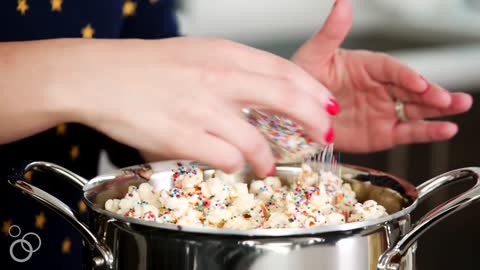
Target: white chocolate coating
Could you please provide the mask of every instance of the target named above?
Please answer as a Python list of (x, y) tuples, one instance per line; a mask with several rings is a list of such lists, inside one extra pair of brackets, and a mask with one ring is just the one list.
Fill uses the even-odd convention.
[(349, 184), (343, 183), (342, 179), (330, 172), (316, 173), (307, 166), (303, 166), (303, 171), (290, 186), (283, 185), (278, 177), (268, 177), (262, 180), (252, 181), (249, 186), (244, 183), (236, 182), (234, 176), (220, 172), (213, 177), (205, 180), (201, 169), (180, 167), (173, 177), (175, 187), (169, 190), (155, 191), (149, 183), (142, 183), (138, 188), (131, 186), (125, 196), (120, 199), (110, 199), (105, 204), (105, 209), (130, 217), (160, 223), (169, 223), (192, 226), (200, 226), (235, 229), (269, 228), (304, 228), (338, 224), (375, 219), (387, 215), (385, 208), (371, 200), (361, 203), (357, 202), (354, 192)]

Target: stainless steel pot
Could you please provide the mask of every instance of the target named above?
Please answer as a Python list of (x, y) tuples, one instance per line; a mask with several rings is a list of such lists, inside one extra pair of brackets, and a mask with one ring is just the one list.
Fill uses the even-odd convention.
[[(172, 170), (185, 161), (169, 161), (125, 168), (115, 173), (96, 177), (89, 181), (57, 165), (44, 162), (35, 162), (28, 165), (25, 171), (44, 171), (63, 177), (83, 190), (85, 201), (90, 211), (89, 225), (82, 223), (68, 206), (51, 195), (21, 180), (9, 182), (24, 194), (37, 200), (54, 210), (79, 231), (85, 241), (86, 256), (85, 269), (139, 269), (224, 270), (307, 269), (372, 270), (415, 269), (415, 252), (417, 239), (434, 224), (449, 215), (477, 201), (480, 197), (480, 168), (465, 168), (452, 171), (431, 179), (416, 188), (406, 181), (378, 171), (352, 166), (342, 165), (343, 175), (369, 174), (384, 175), (402, 186), (401, 194), (384, 187), (379, 193), (374, 185), (357, 182), (354, 188), (371, 188), (372, 192), (362, 192), (386, 203), (390, 209), (399, 208), (386, 217), (370, 221), (303, 229), (236, 230), (180, 226), (154, 223), (126, 217), (104, 210), (104, 204), (107, 199), (122, 197), (130, 185), (136, 185), (148, 181), (168, 188), (172, 185), (171, 180)], [(476, 183), (471, 189), (436, 207), (412, 225), (410, 214), (425, 197), (441, 187), (466, 179), (473, 179)], [(295, 165), (282, 165), (277, 167), (277, 175), (285, 181), (292, 181), (301, 169)], [(242, 178), (251, 179), (247, 170), (237, 175)], [(216, 170), (203, 167), (205, 174), (210, 176)]]

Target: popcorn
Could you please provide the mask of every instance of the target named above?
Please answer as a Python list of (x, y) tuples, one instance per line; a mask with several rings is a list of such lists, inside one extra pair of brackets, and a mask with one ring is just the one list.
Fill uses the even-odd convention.
[(109, 211), (116, 212), (120, 209), (119, 206), (120, 200), (118, 199), (110, 199), (106, 201), (105, 205), (105, 209)]
[(151, 221), (155, 222), (157, 218), (157, 215), (151, 211), (148, 211), (144, 213), (142, 219), (146, 221)]
[(253, 181), (250, 186), (250, 192), (256, 194), (257, 198), (265, 202), (267, 202), (272, 199), (275, 192), (272, 186), (268, 185), (265, 181), (260, 180), (258, 181)]
[(143, 215), (145, 216), (146, 213), (149, 213), (155, 215), (153, 216), (158, 216), (159, 212), (159, 209), (156, 207), (152, 205), (146, 204), (148, 205), (144, 205), (142, 211), (143, 209)]
[(232, 201), (232, 205), (235, 206), (240, 213), (243, 213), (256, 206), (256, 202), (254, 196), (254, 194), (247, 194), (249, 193), (245, 194), (236, 198)]
[(118, 205), (120, 211), (128, 211), (135, 206), (138, 199), (128, 197), (121, 200), (120, 201)]
[(237, 182), (234, 175), (232, 174), (228, 174), (221, 171), (216, 171), (215, 176), (215, 177), (220, 179), (225, 185), (232, 186), (236, 184)]
[(190, 208), (184, 216), (177, 220), (176, 224), (181, 225), (189, 225), (200, 226), (203, 224), (200, 220), (200, 216), (199, 212), (191, 208)]
[(330, 213), (330, 214), (326, 216), (326, 223), (332, 225), (336, 225), (346, 223), (345, 216), (341, 214), (337, 213), (333, 212), (335, 213)]
[(224, 187), (224, 185), (222, 182), (219, 178), (211, 178), (201, 183), (201, 185), (200, 185), (203, 195), (207, 197), (211, 197), (216, 195), (218, 194), (222, 197), (226, 197), (226, 191), (221, 189), (225, 188)]
[(201, 170), (194, 167), (184, 167), (182, 166), (174, 173), (173, 178), (175, 186), (175, 187), (185, 189), (192, 189), (203, 181), (203, 173)]
[(216, 228), (216, 226), (226, 222), (226, 221), (230, 219), (233, 214), (225, 208), (217, 207), (211, 207), (210, 209), (206, 210), (206, 221), (210, 224), (214, 225)]
[(173, 217), (172, 211), (167, 210), (165, 211), (161, 211), (159, 215), (159, 217), (156, 222), (161, 223), (171, 223), (175, 224), (177, 220), (175, 217), (174, 215)]
[(147, 183), (143, 183), (139, 185), (138, 192), (140, 199), (141, 199), (150, 203), (151, 201), (152, 203), (155, 199), (155, 195), (153, 190), (153, 186)]
[(271, 187), (271, 188), (275, 190), (281, 188), (281, 184), (282, 186), (280, 179), (277, 177), (266, 177), (264, 181), (266, 185)]
[(348, 219), (352, 221), (352, 222), (369, 220), (374, 219), (376, 219), (387, 215), (385, 208), (376, 202), (372, 200), (368, 200), (363, 203), (364, 204), (359, 203), (355, 204), (353, 211)]
[(250, 229), (251, 227), (251, 222), (247, 219), (240, 215), (236, 216), (234, 216), (228, 220), (227, 221), (224, 225), (223, 228), (230, 229)]
[(298, 186), (302, 186), (307, 187), (318, 185), (319, 181), (319, 177), (318, 173), (313, 171), (310, 167), (304, 164), (303, 166), (302, 164), (302, 171), (295, 184)]
[(306, 228), (318, 226), (335, 225), (352, 222), (374, 219), (387, 215), (385, 208), (374, 201), (357, 202), (354, 192), (349, 183), (343, 183), (342, 179), (330, 172), (315, 172), (309, 167), (304, 165), (300, 174), (291, 186), (283, 185), (279, 177), (268, 177), (262, 180), (253, 180), (249, 185), (241, 182), (232, 175), (217, 171), (214, 176), (204, 180), (202, 170), (191, 167), (180, 167), (172, 176), (174, 187), (168, 190), (155, 191), (149, 183), (142, 183), (138, 187), (131, 186), (123, 198), (106, 200), (105, 209), (125, 216), (153, 222), (189, 226), (203, 226), (232, 229), (255, 229)]
[(248, 185), (244, 183), (234, 183), (230, 193), (231, 198), (240, 197), (248, 194)]
[(264, 222), (264, 227), (267, 228), (277, 229), (282, 228), (296, 227), (296, 217), (292, 215), (290, 215), (290, 216), (283, 212), (278, 211), (280, 212), (276, 212), (272, 213), (268, 220)]

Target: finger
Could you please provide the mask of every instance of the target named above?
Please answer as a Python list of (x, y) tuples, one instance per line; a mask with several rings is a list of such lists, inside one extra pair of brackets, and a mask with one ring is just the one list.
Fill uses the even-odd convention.
[(332, 9), (322, 28), (304, 45), (307, 46), (313, 46), (312, 50), (316, 54), (311, 57), (321, 58), (329, 55), (339, 48), (341, 44), (347, 35), (352, 25), (352, 7), (349, 0), (336, 0)]
[[(237, 84), (244, 84), (249, 81), (249, 77), (266, 77), (263, 79), (277, 80), (277, 82), (268, 89), (276, 90), (275, 85), (282, 84), (290, 84), (292, 89), (303, 91), (325, 103), (326, 96), (332, 98), (331, 92), (327, 90), (326, 87), (304, 70), (292, 62), (276, 56), (270, 55), (258, 50), (246, 47), (246, 49), (235, 52), (230, 52), (228, 58), (232, 59), (238, 69), (220, 68), (212, 68), (206, 71), (207, 82), (212, 83), (224, 83), (228, 81), (233, 81)], [(263, 92), (266, 88), (262, 89), (263, 88), (253, 86), (250, 90)], [(233, 65), (230, 59), (228, 65)], [(252, 62), (250, 59), (256, 59)]]
[(238, 43), (226, 40), (218, 40), (216, 47), (215, 45), (216, 50), (212, 52), (220, 59), (224, 59), (224, 66), (235, 66), (251, 72), (255, 72), (267, 75), (278, 76), (296, 76), (301, 75), (305, 76), (306, 72), (300, 67), (287, 59), (266, 51), (258, 49)]
[(224, 109), (218, 112), (222, 114), (222, 118), (214, 122), (209, 122), (207, 129), (208, 132), (224, 140), (238, 149), (246, 160), (254, 169), (258, 177), (264, 177), (269, 174), (274, 166), (275, 160), (269, 145), (265, 138), (255, 127), (250, 124), (238, 114), (231, 112), (230, 109)]
[[(330, 93), (318, 84), (310, 90), (299, 91), (300, 86), (296, 83), (291, 81), (253, 73), (244, 72), (242, 73), (236, 72), (229, 77), (224, 83), (225, 93), (231, 95), (228, 97), (236, 103), (246, 107), (260, 108), (272, 112), (287, 116), (302, 126), (313, 140), (323, 144), (328, 142), (325, 137), (330, 125), (330, 118), (329, 111), (333, 101), (330, 97)], [(313, 96), (306, 92), (315, 92)]]
[[(426, 91), (420, 93), (416, 93), (409, 90), (405, 88), (394, 85), (390, 86), (392, 91), (394, 96), (395, 97), (403, 102), (415, 103), (436, 108), (447, 108), (451, 105), (452, 101), (452, 95), (449, 91), (442, 88), (436, 85), (431, 84)], [(388, 88), (389, 86), (385, 86)]]
[(467, 111), (471, 108), (473, 101), (472, 97), (465, 93), (452, 93), (452, 100), (451, 105), (447, 108), (443, 109), (439, 109), (417, 104), (411, 103), (405, 103), (405, 112), (408, 119), (412, 120), (416, 120), (430, 118), (442, 117), (454, 115), (463, 113)]
[(296, 96), (300, 99), (307, 98), (312, 100), (320, 105), (327, 106), (332, 96), (330, 92), (320, 83), (316, 81), (305, 80), (302, 78), (298, 78), (266, 75), (248, 71), (235, 71), (225, 75), (221, 83), (224, 88), (223, 93), (228, 95), (229, 99), (244, 102), (260, 101), (263, 104), (269, 104), (281, 101), (280, 99), (284, 99), (281, 105), (286, 105), (284, 101), (294, 100)]
[(424, 93), (429, 87), (429, 83), (415, 71), (398, 60), (386, 54), (365, 52), (366, 58), (368, 58), (366, 62), (366, 71), (376, 81), (387, 84), (393, 84), (412, 92), (417, 93)]
[(448, 122), (437, 122), (418, 120), (416, 121), (411, 121), (398, 123), (394, 128), (394, 143), (397, 144), (422, 143), (445, 140), (452, 138), (458, 131), (458, 127), (454, 123)]
[[(172, 149), (168, 151), (170, 158), (194, 160), (224, 171), (229, 173), (234, 172), (240, 169), (244, 162), (242, 154), (236, 147), (222, 139), (210, 134), (202, 130), (198, 130), (194, 132), (184, 133), (179, 134), (172, 139)], [(188, 127), (185, 127), (185, 130), (192, 130)]]

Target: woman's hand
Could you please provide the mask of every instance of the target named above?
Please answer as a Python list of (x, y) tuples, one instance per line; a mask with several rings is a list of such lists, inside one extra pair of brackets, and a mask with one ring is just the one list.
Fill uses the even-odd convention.
[(302, 69), (289, 61), (265, 52), (224, 40), (187, 37), (152, 41), (130, 40), (119, 41), (99, 40), (85, 41), (84, 45), (73, 46), (65, 45), (64, 52), (57, 54), (54, 89), (68, 100), (68, 107), (72, 109), (75, 120), (93, 127), (113, 138), (138, 149), (147, 156), (190, 159), (196, 160), (230, 172), (239, 168), (245, 160), (252, 164), (258, 174), (265, 177), (274, 167), (274, 159), (268, 144), (260, 132), (244, 120), (241, 109), (245, 107), (258, 108), (288, 116), (302, 125), (316, 142), (325, 143), (325, 136), (330, 126), (330, 116), (327, 111), (328, 104), (332, 102), (330, 92)]
[[(466, 93), (451, 93), (434, 84), (428, 82), (414, 71), (386, 54), (376, 53), (365, 51), (353, 51), (338, 49), (349, 31), (352, 21), (352, 13), (351, 6), (348, 0), (337, 0), (330, 15), (322, 29), (299, 49), (293, 57), (293, 61), (302, 67), (332, 91), (343, 110), (334, 120), (333, 125), (337, 135), (335, 142), (336, 148), (346, 151), (355, 152), (365, 152), (383, 150), (398, 144), (435, 141), (448, 139), (454, 136), (458, 130), (455, 124), (448, 122), (439, 122), (428, 121), (424, 119), (463, 113), (471, 108), (472, 98)], [(405, 112), (409, 122), (400, 122), (396, 115), (394, 101), (388, 90), (389, 84), (395, 97), (405, 103)]]

